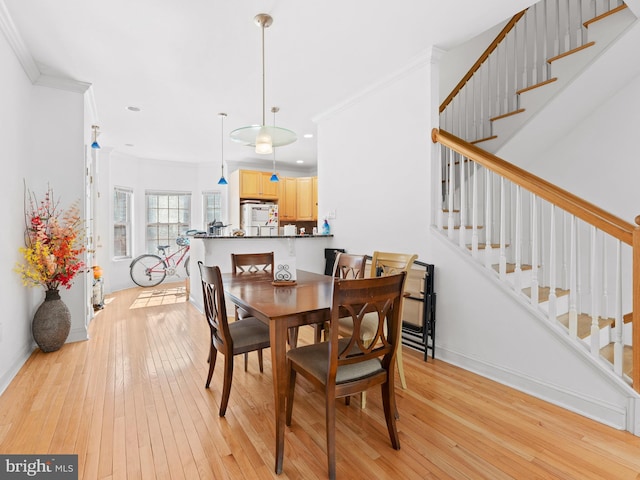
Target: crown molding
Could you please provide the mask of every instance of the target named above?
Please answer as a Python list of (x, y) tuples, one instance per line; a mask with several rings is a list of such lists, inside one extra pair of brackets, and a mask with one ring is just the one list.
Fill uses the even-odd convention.
[(41, 73), (33, 58), (27, 48), (11, 17), (3, 0), (0, 0), (0, 29), (4, 34), (8, 42), (22, 66), (29, 79), (34, 85)]
[(92, 84), (90, 83), (74, 80), (62, 77), (40, 74), (37, 79), (33, 83), (36, 85), (42, 86), (84, 94), (90, 88)]
[(4, 0), (0, 0), (0, 31), (2, 31), (29, 79), (33, 85), (44, 86), (79, 93), (85, 93), (91, 85), (90, 83), (73, 80), (62, 77), (43, 74), (28, 49), (9, 13)]
[(432, 46), (427, 52), (417, 56), (404, 67), (373, 84), (365, 88), (360, 92), (342, 102), (312, 118), (313, 122), (318, 123), (329, 118), (338, 113), (345, 110), (362, 101), (367, 97), (395, 83), (409, 75), (415, 71), (427, 65), (437, 64), (446, 51), (434, 46)]

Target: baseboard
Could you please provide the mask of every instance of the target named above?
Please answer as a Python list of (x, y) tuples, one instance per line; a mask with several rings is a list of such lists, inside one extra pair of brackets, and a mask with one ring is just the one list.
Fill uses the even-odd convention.
[(8, 367), (0, 376), (0, 395), (4, 392), (9, 385), (26, 362), (32, 353), (35, 347), (32, 343), (30, 343), (22, 348), (22, 352), (18, 355), (12, 364), (8, 366)]
[(72, 329), (69, 334), (65, 343), (70, 343), (82, 341), (85, 341), (89, 339), (87, 329), (82, 327), (80, 328)]
[(438, 359), (454, 365), (520, 391), (598, 422), (620, 430), (629, 430), (629, 413), (632, 418), (634, 413), (618, 405), (610, 404), (599, 399), (587, 396), (583, 393), (570, 390), (562, 386), (544, 382), (520, 372), (508, 369), (501, 365), (497, 365), (450, 350), (444, 345), (438, 344)]

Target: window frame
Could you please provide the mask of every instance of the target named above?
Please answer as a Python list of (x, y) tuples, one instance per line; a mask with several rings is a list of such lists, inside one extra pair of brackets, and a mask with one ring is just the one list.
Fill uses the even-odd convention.
[[(113, 209), (112, 222), (112, 231), (113, 239), (111, 244), (112, 248), (112, 256), (113, 260), (118, 260), (129, 259), (133, 257), (133, 242), (134, 220), (133, 211), (134, 213), (134, 201), (133, 188), (118, 186), (114, 186), (113, 190), (112, 205)], [(124, 221), (115, 218), (118, 212), (116, 201), (116, 195), (125, 195), (125, 217)], [(116, 243), (121, 243), (118, 238), (122, 237), (115, 232), (124, 226), (125, 239), (124, 244), (125, 255), (118, 255), (120, 248), (116, 247)]]
[[(210, 222), (214, 220), (221, 221), (224, 223), (224, 213), (225, 215), (224, 202), (225, 198), (221, 190), (207, 190), (202, 192), (202, 214), (203, 230), (208, 232), (208, 227)], [(216, 218), (215, 214), (213, 219), (209, 219), (209, 214), (210, 210), (208, 206), (207, 197), (210, 196), (217, 196), (219, 205), (219, 214)], [(218, 210), (214, 206), (213, 211)]]
[[(145, 190), (145, 223), (144, 244), (146, 253), (157, 254), (157, 245), (167, 245), (174, 246), (177, 237), (190, 228), (192, 212), (192, 193), (187, 191), (171, 191)], [(149, 206), (152, 201), (152, 197), (157, 197), (155, 206)], [(150, 231), (155, 228), (156, 230), (156, 235), (150, 237)], [(151, 210), (155, 210), (155, 214), (151, 214)], [(161, 198), (166, 196), (166, 202)], [(170, 221), (173, 217), (176, 221)], [(188, 206), (183, 205), (186, 202)], [(186, 217), (183, 215), (186, 211)]]

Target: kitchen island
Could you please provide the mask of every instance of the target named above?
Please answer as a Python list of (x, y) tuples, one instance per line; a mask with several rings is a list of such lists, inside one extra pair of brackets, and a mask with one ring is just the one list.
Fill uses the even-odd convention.
[(231, 253), (254, 253), (273, 252), (276, 263), (295, 257), (296, 268), (322, 274), (325, 268), (325, 248), (333, 248), (333, 235), (304, 235), (282, 236), (216, 236), (204, 234), (193, 236), (191, 243), (190, 260), (190, 300), (199, 310), (203, 310), (202, 295), (199, 270), (197, 262), (201, 261), (206, 265), (217, 265), (223, 273), (231, 271)]

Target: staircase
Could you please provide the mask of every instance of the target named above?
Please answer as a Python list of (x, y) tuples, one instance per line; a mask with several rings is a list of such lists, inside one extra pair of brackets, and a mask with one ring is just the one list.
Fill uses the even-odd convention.
[(633, 352), (633, 343), (640, 345), (640, 313), (634, 316), (640, 309), (640, 229), (493, 155), (501, 149), (578, 76), (637, 20), (631, 11), (620, 1), (545, 0), (514, 16), (441, 106), (440, 130), (433, 130), (432, 139), (440, 144), (441, 208), (436, 217), (436, 227), (467, 256), (483, 266), (551, 324), (564, 330), (576, 348), (588, 351), (593, 362), (602, 365), (636, 391), (640, 391), (640, 352)]

